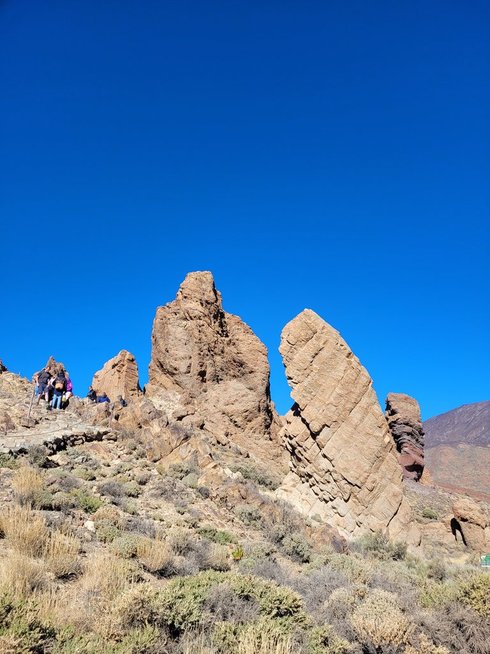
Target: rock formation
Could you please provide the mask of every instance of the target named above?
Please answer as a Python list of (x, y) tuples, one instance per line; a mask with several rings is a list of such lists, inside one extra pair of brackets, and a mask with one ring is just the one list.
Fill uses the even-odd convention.
[(465, 545), (474, 550), (485, 555), (490, 547), (490, 521), (480, 507), (473, 501), (468, 498), (460, 498), (453, 504), (452, 509), (454, 517), (451, 522), (453, 532), (461, 531)]
[(118, 355), (107, 361), (103, 368), (95, 373), (92, 382), (92, 386), (98, 394), (105, 392), (111, 400), (115, 401), (120, 394), (126, 400), (136, 397), (141, 393), (139, 382), (137, 363), (134, 356), (126, 350), (121, 350)]
[(149, 383), (146, 389), (148, 397), (164, 396), (169, 392), (177, 392), (181, 401), (189, 407), (188, 411), (199, 416), (201, 427), (217, 435), (228, 436), (240, 434), (262, 438), (272, 436), (275, 421), (269, 386), (269, 367), (266, 348), (247, 325), (239, 317), (223, 312), (221, 294), (216, 290), (211, 272), (195, 272), (187, 275), (174, 301), (157, 309), (152, 331), (152, 354), (149, 369)]
[(386, 417), (398, 454), (398, 460), (402, 468), (404, 478), (418, 481), (421, 477), (424, 469), (424, 435), (419, 404), (415, 399), (408, 395), (399, 393), (389, 393), (386, 400)]
[(286, 424), (281, 433), (291, 456), (291, 470), (283, 485), (281, 494), (299, 509), (311, 516), (316, 514), (337, 527), (344, 535), (352, 537), (368, 531), (383, 530), (391, 537), (418, 543), (419, 535), (415, 527), (410, 528), (411, 510), (403, 494), (402, 476), (386, 421), (373, 390), (371, 378), (336, 330), (330, 326), (311, 310), (304, 310), (283, 329), (280, 348), (295, 403), (286, 416)]

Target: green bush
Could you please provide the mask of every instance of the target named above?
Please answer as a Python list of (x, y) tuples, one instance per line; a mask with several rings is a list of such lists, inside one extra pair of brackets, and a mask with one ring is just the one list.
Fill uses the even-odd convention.
[(270, 490), (275, 490), (280, 486), (281, 480), (264, 468), (254, 464), (247, 464), (249, 465), (236, 466), (232, 468), (233, 472), (240, 472), (244, 478), (253, 482)]
[(224, 545), (234, 542), (234, 539), (232, 535), (225, 531), (218, 530), (212, 527), (203, 527), (198, 529), (198, 533), (203, 537), (212, 542)]
[(357, 546), (363, 551), (368, 553), (375, 558), (382, 560), (402, 560), (405, 558), (407, 551), (407, 544), (400, 542), (392, 542), (380, 531), (376, 531), (376, 532), (365, 535), (357, 542)]
[(486, 618), (490, 618), (490, 575), (485, 572), (476, 572), (471, 575), (469, 579), (465, 580), (458, 585), (458, 599), (464, 604), (472, 609), (481, 616)]
[(422, 517), (432, 520), (438, 520), (439, 518), (439, 514), (435, 510), (430, 507), (424, 507), (421, 513)]
[(76, 501), (79, 508), (90, 514), (94, 513), (105, 503), (101, 499), (97, 497), (90, 494), (82, 489), (73, 489), (70, 494)]
[(118, 607), (118, 613), (123, 626), (134, 628), (150, 623), (160, 627), (168, 628), (172, 634), (177, 635), (191, 629), (195, 629), (206, 620), (204, 605), (212, 590), (220, 584), (226, 584), (237, 597), (257, 601), (262, 617), (282, 621), (286, 624), (301, 625), (306, 623), (306, 616), (304, 612), (301, 598), (290, 589), (256, 577), (228, 572), (205, 571), (193, 576), (175, 578), (162, 588), (157, 589), (142, 587), (130, 591), (122, 598)]
[(1, 453), (0, 454), (0, 468), (2, 468), (17, 469), (19, 466), (18, 459), (9, 454)]

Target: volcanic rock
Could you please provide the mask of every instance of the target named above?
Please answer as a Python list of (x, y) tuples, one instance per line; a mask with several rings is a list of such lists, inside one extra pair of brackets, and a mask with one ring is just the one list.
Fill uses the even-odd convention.
[(418, 481), (421, 477), (424, 469), (424, 435), (419, 404), (414, 398), (408, 395), (399, 393), (389, 393), (386, 399), (386, 419), (397, 449), (399, 462), (402, 468), (404, 478)]
[(92, 386), (96, 391), (98, 395), (105, 392), (111, 400), (115, 401), (120, 394), (126, 400), (136, 397), (141, 393), (138, 378), (138, 370), (137, 363), (134, 356), (126, 350), (121, 350), (118, 355), (107, 361), (103, 368), (95, 373), (92, 382)]
[(187, 414), (200, 416), (203, 428), (219, 437), (233, 435), (271, 439), (274, 435), (276, 420), (269, 387), (269, 367), (266, 348), (247, 325), (238, 317), (223, 311), (221, 294), (216, 290), (212, 274), (208, 272), (195, 272), (187, 275), (174, 301), (157, 309), (152, 331), (152, 354), (149, 369), (149, 383), (146, 389), (147, 396), (155, 399), (169, 391), (177, 392), (181, 403), (188, 407)]
[(490, 545), (490, 523), (488, 518), (479, 506), (473, 501), (468, 498), (462, 498), (453, 503), (452, 510), (455, 518), (451, 521), (453, 530), (462, 532), (464, 543), (470, 548), (481, 553), (486, 553)]
[(291, 471), (282, 486), (281, 494), (303, 512), (311, 516), (316, 514), (338, 528), (342, 534), (351, 537), (370, 531), (382, 530), (391, 537), (418, 543), (420, 536), (416, 527), (410, 527), (411, 510), (403, 494), (402, 474), (396, 458), (394, 445), (387, 424), (372, 387), (372, 380), (338, 332), (311, 310), (305, 310), (283, 328), (280, 348), (295, 403), (287, 415), (282, 434), (291, 457)]

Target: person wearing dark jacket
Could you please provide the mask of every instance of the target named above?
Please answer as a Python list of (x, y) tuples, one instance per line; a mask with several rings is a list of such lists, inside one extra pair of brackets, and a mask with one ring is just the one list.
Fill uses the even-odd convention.
[(62, 409), (62, 402), (63, 396), (66, 386), (66, 378), (64, 372), (59, 372), (56, 376), (52, 381), (53, 391), (52, 405), (52, 409)]
[(95, 390), (94, 390), (92, 386), (90, 386), (86, 397), (92, 402), (96, 402), (97, 400), (97, 394)]
[(99, 396), (97, 396), (97, 403), (111, 402), (110, 401), (110, 400), (106, 393), (104, 392)]

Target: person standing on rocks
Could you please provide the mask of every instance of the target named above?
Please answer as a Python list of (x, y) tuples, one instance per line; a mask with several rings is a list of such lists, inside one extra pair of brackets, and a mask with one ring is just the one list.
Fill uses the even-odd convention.
[(73, 384), (71, 380), (67, 371), (65, 371), (65, 401), (68, 401), (69, 399), (73, 394)]
[(94, 390), (92, 386), (90, 386), (86, 397), (92, 402), (94, 403), (97, 402), (97, 394), (95, 390)]
[(66, 378), (64, 372), (60, 371), (52, 381), (53, 389), (53, 397), (51, 405), (52, 409), (62, 409), (62, 404), (63, 396), (66, 386)]
[(43, 368), (43, 369), (34, 375), (34, 381), (37, 386), (37, 404), (39, 404), (41, 397), (45, 397), (44, 398), (47, 403), (49, 400), (49, 393), (48, 388), (49, 382), (51, 378), (51, 374), (47, 368)]

